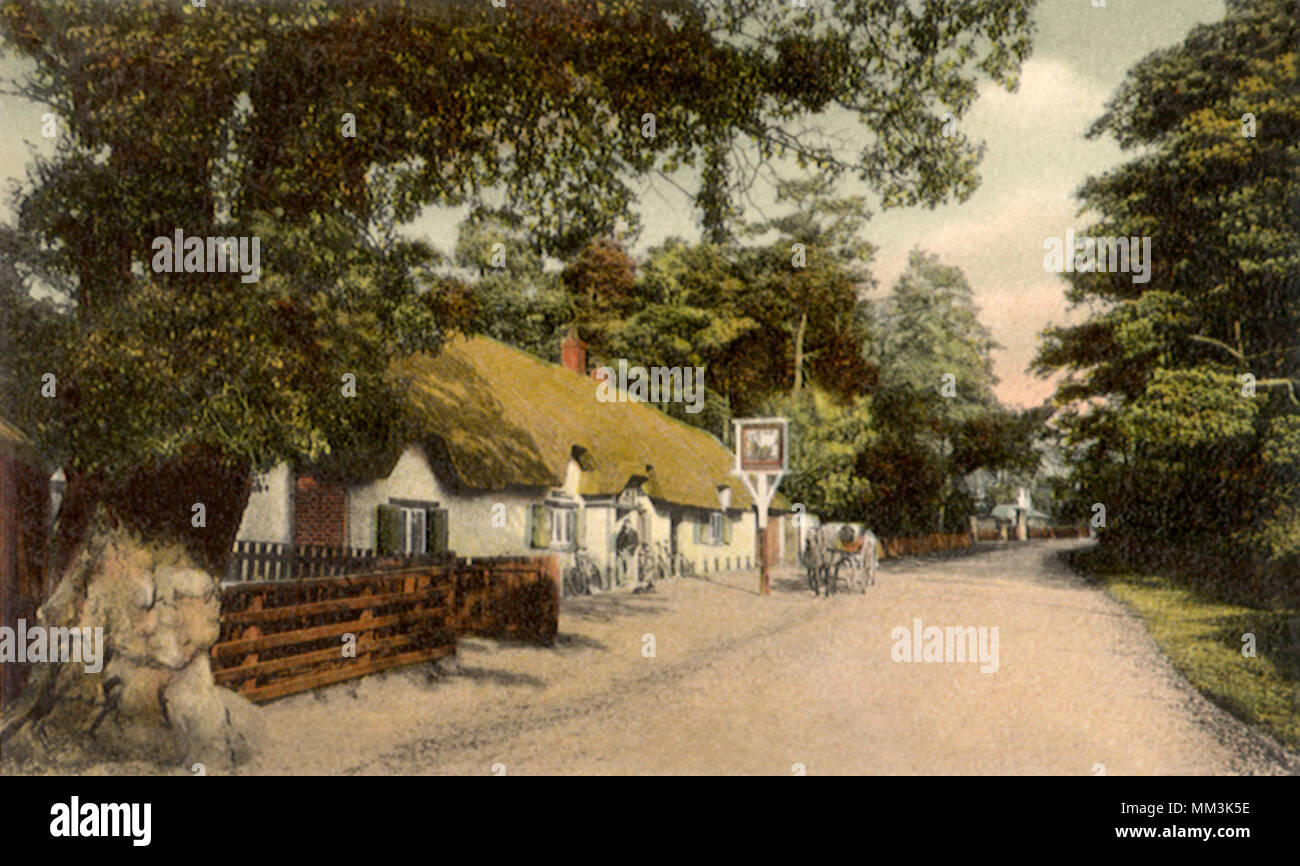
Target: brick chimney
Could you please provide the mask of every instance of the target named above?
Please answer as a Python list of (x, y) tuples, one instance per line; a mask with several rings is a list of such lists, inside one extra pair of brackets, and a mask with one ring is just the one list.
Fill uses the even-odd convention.
[(293, 539), (295, 545), (320, 545), (333, 548), (346, 547), (347, 494), (345, 486), (340, 482), (320, 480), (308, 474), (298, 474), (295, 481)]
[(587, 345), (578, 338), (576, 329), (570, 328), (563, 341), (561, 355), (561, 366), (582, 376), (586, 376), (586, 353)]

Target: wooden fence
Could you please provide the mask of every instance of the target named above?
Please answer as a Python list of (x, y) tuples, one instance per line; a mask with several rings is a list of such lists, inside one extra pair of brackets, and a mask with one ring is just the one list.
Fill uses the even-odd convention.
[[(1065, 525), (1056, 525), (1043, 527), (1028, 527), (1027, 531), (1029, 539), (1060, 539), (1083, 538), (1089, 537), (1089, 531), (1087, 526)], [(1009, 540), (1014, 541), (1016, 530), (1014, 525), (1009, 525), (999, 529), (993, 529), (981, 528), (978, 533), (980, 541), (992, 541)]]
[(363, 574), (415, 566), (431, 565), (454, 559), (454, 554), (380, 555), (371, 549), (353, 548), (336, 548), (314, 545), (290, 545), (267, 542), (240, 541), (235, 543), (226, 578), (228, 582), (288, 581), (355, 574)]
[(915, 537), (880, 537), (880, 558), (911, 556), (969, 548), (972, 544), (971, 534), (966, 532), (935, 534)]
[[(880, 541), (881, 551), (880, 558), (917, 555), (969, 548), (973, 545), (970, 531), (911, 537), (882, 537)], [(1029, 539), (1065, 539), (1090, 537), (1087, 525), (1059, 525), (1028, 529)], [(1001, 531), (994, 529), (979, 529), (979, 541), (1002, 541)], [(1015, 541), (1015, 527), (1008, 528), (1008, 539)]]
[(558, 600), (557, 561), (551, 557), (540, 559), (447, 561), (396, 571), (301, 580), (233, 583), (223, 586), (220, 638), (211, 651), (215, 680), (257, 703), (398, 666), (434, 660), (455, 653), (457, 638), (464, 633), (507, 636), (550, 642), (557, 632)]
[(460, 633), (496, 637), (510, 637), (549, 643), (555, 639), (558, 626), (560, 580), (558, 557), (534, 558), (492, 558), (458, 562), (456, 566), (456, 613)]
[(1087, 525), (1059, 525), (1028, 529), (1028, 535), (1030, 539), (1060, 539), (1083, 538), (1089, 537), (1089, 531)]

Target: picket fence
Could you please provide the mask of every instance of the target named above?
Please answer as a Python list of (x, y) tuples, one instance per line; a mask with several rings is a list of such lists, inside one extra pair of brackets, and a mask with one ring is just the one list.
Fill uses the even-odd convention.
[(373, 549), (332, 547), (313, 545), (290, 545), (270, 542), (240, 541), (234, 544), (231, 560), (226, 573), (226, 582), (287, 581), (365, 573), (432, 564), (454, 560), (454, 553), (406, 555), (377, 554)]

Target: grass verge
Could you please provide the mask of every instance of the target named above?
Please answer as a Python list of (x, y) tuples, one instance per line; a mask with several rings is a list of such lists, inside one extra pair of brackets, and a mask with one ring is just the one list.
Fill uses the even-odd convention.
[[(1221, 601), (1181, 585), (1169, 575), (1158, 574), (1121, 561), (1098, 548), (1071, 554), (1071, 566), (1103, 584), (1107, 591), (1141, 617), (1153, 639), (1180, 672), (1209, 700), (1246, 722), (1267, 732), (1290, 750), (1300, 749), (1300, 608), (1269, 609)], [(1248, 636), (1253, 636), (1254, 656), (1243, 654), (1251, 648)]]

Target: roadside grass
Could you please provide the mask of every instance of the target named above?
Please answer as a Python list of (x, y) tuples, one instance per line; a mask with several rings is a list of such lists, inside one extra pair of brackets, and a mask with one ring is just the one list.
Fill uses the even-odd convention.
[[(1109, 593), (1142, 617), (1151, 636), (1173, 664), (1205, 697), (1244, 721), (1264, 730), (1289, 749), (1300, 749), (1300, 608), (1269, 609), (1225, 602), (1180, 585), (1169, 576), (1151, 572), (1119, 561), (1096, 548), (1071, 554), (1071, 566), (1102, 583)], [(1245, 635), (1255, 636), (1255, 658), (1244, 656)]]

